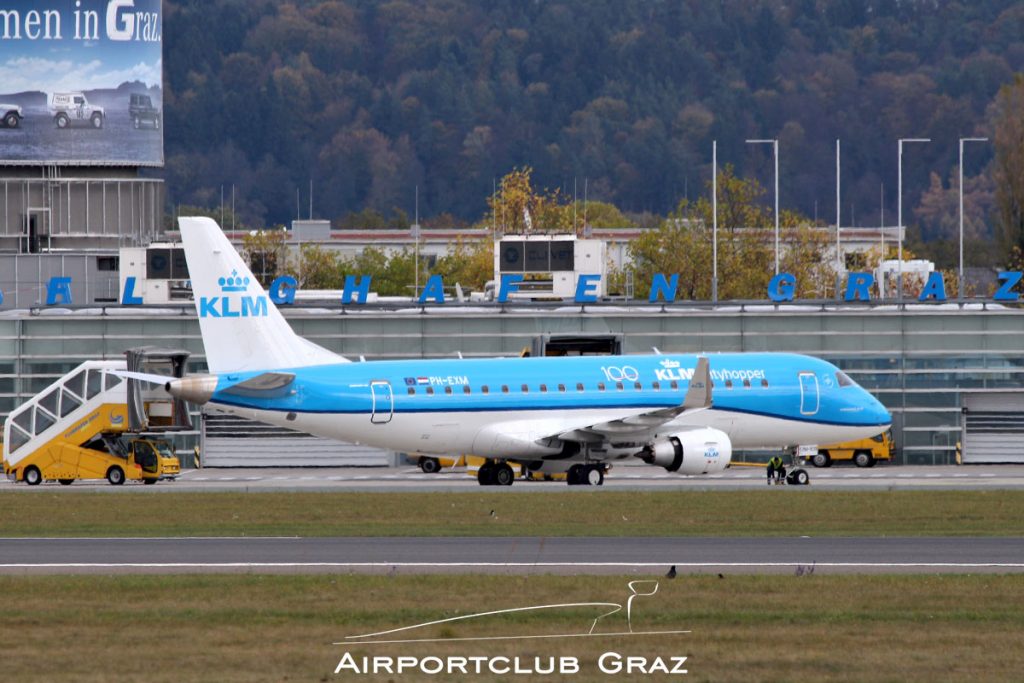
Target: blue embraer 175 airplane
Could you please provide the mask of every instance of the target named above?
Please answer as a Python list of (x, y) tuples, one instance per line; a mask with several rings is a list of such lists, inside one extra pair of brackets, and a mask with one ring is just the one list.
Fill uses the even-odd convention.
[(432, 455), (474, 454), (490, 459), (479, 471), (480, 484), (512, 484), (513, 471), (506, 461), (514, 460), (537, 472), (568, 472), (571, 484), (601, 484), (608, 462), (635, 458), (685, 475), (721, 471), (729, 465), (733, 448), (777, 448), (838, 442), (874, 436), (890, 427), (891, 417), (878, 401), (830, 363), (812, 357), (777, 353), (667, 354), (603, 357), (459, 359), (351, 362), (296, 335), (214, 221), (206, 218), (179, 218), (210, 374), (173, 379), (145, 376), (149, 381), (160, 381), (172, 395), (251, 418), (323, 436), (403, 452)]

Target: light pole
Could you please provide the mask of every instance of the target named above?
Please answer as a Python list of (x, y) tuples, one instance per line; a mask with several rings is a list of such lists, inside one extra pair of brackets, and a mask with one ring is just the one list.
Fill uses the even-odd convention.
[(718, 229), (717, 210), (717, 140), (713, 140), (713, 195), (712, 199), (713, 221), (713, 265), (712, 288), (712, 301), (717, 304), (718, 296), (718, 274), (717, 233)]
[(903, 146), (905, 142), (930, 142), (930, 139), (918, 138), (902, 138), (898, 140), (898, 252), (897, 300), (902, 301), (902, 270), (903, 264), (902, 245), (904, 237), (904, 231), (902, 219), (902, 168)]
[(775, 274), (778, 275), (780, 269), (779, 264), (780, 245), (779, 242), (779, 184), (778, 161), (778, 139), (748, 139), (745, 143), (754, 144), (772, 144), (773, 148), (774, 164), (774, 176), (775, 202), (774, 206), (775, 226)]
[(977, 137), (959, 138), (959, 260), (958, 283), (958, 299), (962, 301), (964, 293), (964, 256), (963, 247), (964, 225), (963, 194), (963, 168), (964, 142), (987, 142), (988, 138)]
[(838, 300), (840, 288), (842, 268), (840, 237), (841, 205), (840, 182), (841, 173), (840, 160), (840, 140), (836, 138), (836, 264), (835, 268), (836, 292), (836, 297)]

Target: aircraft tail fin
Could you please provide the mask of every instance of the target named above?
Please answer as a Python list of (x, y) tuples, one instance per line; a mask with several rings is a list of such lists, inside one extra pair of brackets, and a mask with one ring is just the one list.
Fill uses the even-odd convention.
[(180, 217), (179, 223), (208, 365), (212, 373), (299, 367), (346, 362), (344, 358), (296, 335), (249, 268), (215, 221), (204, 217)]

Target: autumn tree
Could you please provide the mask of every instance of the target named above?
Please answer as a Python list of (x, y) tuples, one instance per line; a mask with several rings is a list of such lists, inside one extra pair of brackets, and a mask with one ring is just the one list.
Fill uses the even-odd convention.
[[(756, 181), (737, 178), (729, 165), (718, 175), (718, 299), (763, 299), (774, 272), (774, 224), (769, 211), (759, 203), (765, 191)], [(694, 202), (684, 201), (657, 229), (644, 232), (629, 247), (635, 291), (648, 292), (654, 273), (678, 274), (677, 298), (707, 301), (712, 298), (714, 250), (712, 203), (704, 196)], [(797, 281), (797, 296), (803, 298), (823, 298), (834, 293), (835, 274), (834, 256), (829, 256), (829, 235), (824, 231), (810, 226), (807, 219), (794, 212), (784, 211), (780, 216), (780, 272), (792, 273)]]
[[(714, 247), (712, 204), (704, 196), (693, 202), (684, 199), (657, 229), (646, 231), (631, 242), (629, 249), (635, 291), (642, 292), (649, 290), (654, 273), (678, 274), (677, 296), (682, 299), (707, 300), (712, 298), (713, 253)], [(718, 297), (724, 299), (762, 297), (771, 275), (770, 251), (765, 241), (766, 213), (755, 201), (764, 193), (756, 182), (736, 178), (731, 167), (726, 167), (719, 175)]]
[(286, 272), (288, 251), (287, 244), (288, 234), (284, 227), (270, 229), (250, 231), (243, 239), (242, 254), (248, 263), (250, 269), (264, 287), (268, 286), (278, 275)]
[(494, 225), (499, 232), (513, 234), (574, 233), (582, 226), (582, 215), (579, 211), (574, 215), (571, 205), (565, 202), (558, 189), (540, 191), (533, 187), (531, 178), (533, 171), (529, 166), (507, 173), (500, 181), (497, 192), (487, 199), (488, 211), (480, 223), (484, 225)]
[(1018, 73), (1012, 82), (1002, 87), (992, 107), (992, 116), (994, 129), (996, 198), (998, 234), (1003, 247), (1008, 254), (1015, 248), (1024, 249), (1024, 115), (1024, 75)]
[(382, 250), (374, 247), (367, 247), (358, 255), (341, 261), (342, 283), (345, 275), (362, 276), (367, 275), (372, 277), (371, 290), (383, 296), (412, 296), (415, 282), (415, 257), (412, 251), (406, 248), (389, 256)]
[(483, 290), (485, 284), (494, 278), (494, 244), (489, 239), (477, 240), (468, 240), (460, 238), (449, 247), (449, 253), (439, 259), (430, 270), (431, 274), (441, 275), (447, 285), (459, 284), (464, 290)]
[(297, 263), (293, 264), (294, 275), (297, 280), (299, 289), (341, 289), (344, 284), (344, 275), (340, 255), (337, 251), (324, 248), (318, 245), (306, 244), (301, 247)]

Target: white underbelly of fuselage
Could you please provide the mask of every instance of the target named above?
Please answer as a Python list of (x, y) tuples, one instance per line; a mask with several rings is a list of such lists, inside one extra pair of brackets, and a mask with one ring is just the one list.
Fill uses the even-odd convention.
[[(492, 441), (494, 429), (508, 433), (509, 437), (530, 442), (587, 426), (610, 421), (636, 413), (636, 409), (592, 409), (557, 411), (483, 411), (396, 413), (389, 416), (347, 413), (291, 413), (243, 408), (217, 404), (217, 408), (249, 418), (327, 438), (400, 452), (439, 455), (474, 454), (484, 456), (515, 457)], [(723, 431), (730, 437), (733, 449), (774, 449), (800, 445), (821, 445), (874, 436), (881, 431), (881, 427), (851, 427), (710, 409), (683, 416), (656, 429), (658, 437), (695, 427), (709, 427)]]

